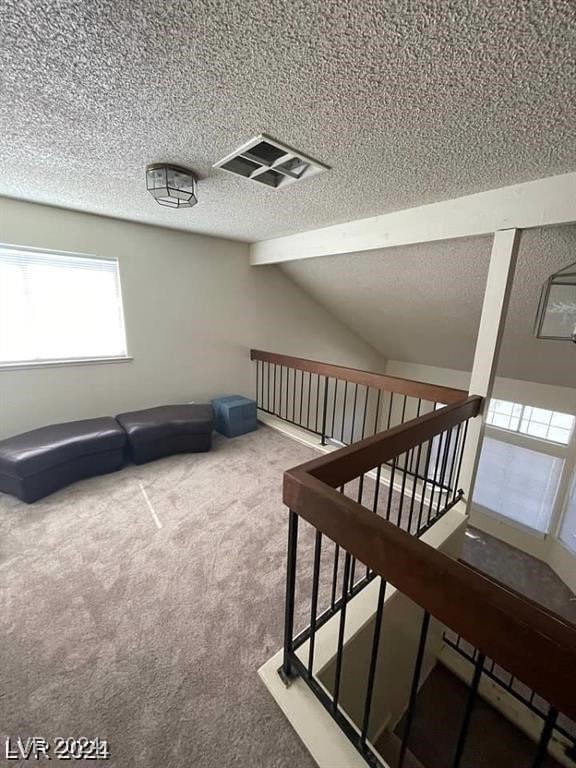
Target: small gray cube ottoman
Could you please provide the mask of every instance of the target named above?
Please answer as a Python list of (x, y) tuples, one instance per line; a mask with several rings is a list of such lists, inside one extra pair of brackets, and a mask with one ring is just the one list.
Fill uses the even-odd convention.
[(217, 397), (211, 401), (215, 412), (215, 429), (220, 433), (228, 437), (235, 437), (253, 431), (257, 429), (257, 409), (255, 401), (245, 397), (237, 395)]

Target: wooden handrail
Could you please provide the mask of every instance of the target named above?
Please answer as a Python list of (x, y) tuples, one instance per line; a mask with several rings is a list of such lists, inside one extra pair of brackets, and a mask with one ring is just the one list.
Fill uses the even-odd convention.
[(401, 394), (433, 402), (449, 404), (460, 402), (468, 397), (466, 391), (377, 373), (296, 357), (258, 350), (251, 348), (250, 359), (279, 365), (323, 376), (330, 377), (382, 390)]
[(283, 499), (288, 507), (398, 589), (404, 594), (528, 686), (571, 719), (576, 720), (576, 627), (561, 617), (462, 563), (452, 559), (376, 515), (312, 475), (301, 466), (285, 473)]
[(459, 403), (452, 404), (399, 425), (387, 431), (371, 436), (333, 453), (321, 456), (297, 467), (333, 487), (337, 487), (354, 479), (377, 466), (401, 455), (406, 451), (479, 414), (483, 401), (482, 397), (472, 396)]

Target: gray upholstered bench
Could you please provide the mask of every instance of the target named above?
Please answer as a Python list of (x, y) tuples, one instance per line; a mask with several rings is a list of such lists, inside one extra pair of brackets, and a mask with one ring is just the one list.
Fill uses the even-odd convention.
[(33, 502), (67, 485), (80, 479), (117, 470), (123, 467), (126, 441), (126, 434), (114, 419), (107, 417), (52, 425), (31, 431), (0, 442), (0, 491), (13, 495), (26, 502)]
[(121, 414), (115, 417), (127, 434), (131, 458), (137, 465), (176, 453), (209, 451), (211, 447), (211, 436), (214, 424), (214, 414), (212, 405), (196, 404), (162, 406)]

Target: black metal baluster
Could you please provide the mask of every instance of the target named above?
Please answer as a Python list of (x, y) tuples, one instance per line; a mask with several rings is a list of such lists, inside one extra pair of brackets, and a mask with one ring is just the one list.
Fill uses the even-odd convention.
[(479, 652), (475, 664), (474, 672), (467, 699), (466, 706), (456, 748), (455, 755), (452, 768), (459, 768), (465, 747), (471, 718), (476, 699), (481, 676), (483, 670), (485, 659), (485, 655)]
[(260, 407), (259, 404), (259, 362), (260, 361), (256, 360), (256, 399), (257, 407)]
[(304, 380), (304, 371), (300, 371), (300, 385), (301, 383), (300, 392), (300, 399), (299, 414), (298, 425), (302, 425), (303, 400)]
[(360, 741), (361, 746), (365, 746), (370, 718), (375, 676), (380, 644), (380, 640), (386, 585), (386, 581), (381, 577), (378, 598), (377, 608), (374, 625), (374, 630), (368, 677), (363, 719)]
[(409, 737), (412, 725), (421, 672), (429, 625), (430, 615), (426, 610), (423, 617), (418, 647), (414, 670), (412, 680), (409, 702), (406, 714), (406, 718), (398, 764), (398, 768), (403, 768), (407, 747)]
[[(338, 577), (339, 563), (339, 545), (335, 543), (334, 557), (333, 570), (332, 585), (331, 590), (331, 607), (333, 611), (335, 609), (336, 599), (336, 594)], [(339, 490), (342, 494), (344, 490), (344, 486), (341, 486)]]
[(392, 500), (393, 492), (394, 478), (396, 466), (396, 461), (397, 457), (392, 458), (392, 466), (391, 470), (389, 488), (387, 504), (386, 515), (386, 520), (389, 521), (390, 517)]
[[(421, 413), (422, 399), (418, 398), (417, 410), (416, 414), (416, 418), (419, 418)], [(416, 465), (416, 469), (415, 471), (417, 475), (419, 471), (419, 464), (417, 461)], [(412, 461), (411, 460), (410, 469), (410, 473), (414, 472)], [(414, 452), (412, 455), (412, 459), (414, 459)]]
[(267, 373), (268, 371), (267, 380), (267, 408), (268, 412), (272, 412), (270, 410), (270, 400), (271, 378), (271, 373), (270, 362), (267, 362)]
[(458, 491), (458, 487), (465, 446), (468, 428), (468, 421), (466, 421), (464, 425), (464, 429), (461, 448), (456, 477), (454, 485), (454, 494), (453, 498), (455, 498)]
[(316, 624), (318, 600), (319, 582), (321, 553), (322, 533), (317, 530), (316, 532), (313, 573), (312, 592), (311, 600), (310, 623), (309, 655), (308, 664), (308, 675), (312, 677), (313, 671), (313, 665), (315, 645)]
[(345, 381), (344, 393), (343, 412), (342, 416), (341, 433), (341, 442), (344, 443), (344, 435), (345, 419), (347, 400), (347, 393), (348, 383), (349, 382)]
[(432, 485), (430, 502), (428, 510), (427, 524), (429, 524), (432, 516), (432, 508), (434, 504), (434, 495), (436, 490), (439, 464), (441, 464), (441, 454), (442, 444), (444, 437), (444, 432), (443, 432), (435, 438), (438, 440), (435, 460), (434, 475), (430, 485)]
[(316, 374), (316, 400), (315, 413), (316, 415), (314, 425), (314, 430), (317, 434), (318, 432), (319, 406), (320, 389), (320, 374)]
[(261, 375), (260, 379), (261, 387), (261, 407), (263, 411), (264, 409), (264, 361), (262, 361), (261, 364)]
[(416, 452), (417, 456), (416, 463), (416, 471), (413, 478), (413, 484), (411, 500), (409, 511), (409, 516), (407, 530), (410, 534), (411, 532), (415, 500), (417, 482), (418, 480), (418, 469), (420, 465), (421, 453), (422, 448), (422, 444), (419, 444)]
[(274, 364), (273, 386), (273, 413), (276, 414), (276, 400), (277, 380), (276, 381), (277, 374), (277, 366), (275, 362)]
[(310, 413), (311, 391), (311, 376), (312, 376), (311, 372), (308, 372), (308, 394), (307, 401), (306, 424), (306, 428), (308, 429), (310, 428), (309, 421)]
[(547, 755), (549, 742), (552, 736), (555, 724), (558, 716), (558, 712), (555, 708), (551, 706), (546, 717), (541, 734), (534, 762), (531, 768), (540, 768)]
[(398, 510), (397, 523), (396, 523), (399, 528), (402, 528), (401, 523), (402, 512), (403, 508), (405, 491), (406, 485), (407, 473), (409, 458), (412, 452), (412, 448), (403, 455), (405, 456), (404, 467), (402, 471), (402, 481), (401, 485), (400, 498)]
[(460, 434), (462, 425), (460, 422), (457, 426), (456, 434), (453, 451), (450, 464), (450, 469), (447, 484), (448, 488), (446, 501), (448, 505), (449, 496), (451, 495), (453, 487), (452, 483), (453, 483), (459, 446)]
[(294, 369), (293, 384), (292, 409), (292, 422), (296, 425), (296, 413), (295, 409), (296, 405), (296, 391), (297, 371), (298, 370)]
[(291, 509), (289, 513), (288, 534), (287, 568), (286, 587), (285, 615), (284, 634), (284, 655), (282, 671), (286, 680), (294, 676), (295, 672), (291, 663), (290, 656), (293, 650), (294, 613), (296, 578), (297, 556), (298, 524), (298, 516)]
[(353, 413), (351, 430), (350, 441), (351, 445), (354, 441), (354, 432), (356, 413), (357, 397), (358, 389), (358, 385), (356, 382), (355, 387), (353, 403)]
[(280, 381), (279, 404), (279, 414), (280, 418), (284, 418), (282, 416), (282, 409), (283, 387), (283, 376), (284, 366), (280, 365)]
[(390, 391), (390, 397), (388, 413), (387, 422), (387, 430), (389, 430), (391, 425), (392, 408), (393, 406), (394, 393)]
[(331, 592), (331, 607), (333, 611), (335, 609), (337, 584), (339, 564), (339, 545), (335, 544), (334, 556), (333, 571), (332, 583)]
[(286, 371), (286, 389), (285, 412), (285, 416), (286, 420), (289, 420), (289, 390), (290, 374), (290, 370), (287, 366)]
[(417, 530), (417, 534), (419, 533), (421, 526), (424, 506), (425, 502), (425, 498), (426, 486), (428, 482), (428, 476), (431, 452), (432, 450), (432, 440), (428, 441), (427, 453), (424, 470), (423, 477), (423, 482), (421, 492), (421, 497), (418, 516)]
[(336, 433), (335, 427), (335, 423), (336, 407), (337, 399), (338, 383), (339, 383), (338, 379), (335, 379), (333, 408), (332, 417), (331, 437), (335, 438), (334, 437)]
[(349, 577), (351, 555), (346, 551), (344, 566), (344, 570), (342, 590), (342, 598), (340, 612), (340, 618), (338, 638), (335, 675), (334, 689), (332, 706), (334, 711), (337, 710), (340, 688), (341, 675), (343, 656), (343, 646), (344, 642), (347, 600), (347, 588)]
[(370, 387), (366, 386), (366, 391), (363, 417), (361, 439), (364, 439), (365, 436), (366, 426), (367, 411), (369, 392), (369, 388)]
[(377, 434), (379, 418), (380, 407), (381, 397), (381, 391), (379, 388), (377, 391), (377, 397), (375, 417), (373, 434)]
[[(357, 501), (360, 505), (362, 502), (363, 493), (364, 485), (364, 474), (362, 474), (359, 479), (359, 485), (357, 497)], [(350, 585), (349, 589), (351, 594), (353, 588), (355, 572), (356, 558), (352, 556), (351, 570), (350, 581)]]
[[(441, 468), (441, 475), (439, 481), (439, 493), (436, 511), (436, 517), (439, 515), (442, 498), (442, 494), (445, 482), (445, 477), (449, 453), (452, 434), (452, 429), (448, 429), (446, 433), (445, 447), (444, 450)], [(448, 499), (448, 494), (446, 500)]]
[(376, 470), (375, 488), (374, 492), (373, 507), (373, 512), (377, 513), (378, 502), (379, 498), (380, 484), (382, 465), (379, 465)]
[(329, 381), (329, 377), (325, 375), (324, 388), (324, 394), (323, 409), (322, 424), (321, 445), (326, 446), (326, 433), (327, 411), (328, 399)]
[(403, 397), (403, 403), (401, 420), (400, 424), (403, 424), (405, 420), (405, 413), (406, 409), (407, 397), (405, 394)]
[[(377, 514), (378, 503), (379, 499), (380, 483), (382, 465), (379, 465), (376, 470), (376, 474), (374, 495), (372, 507), (373, 514)], [(369, 578), (370, 574), (370, 569), (367, 565), (366, 570), (366, 578)]]

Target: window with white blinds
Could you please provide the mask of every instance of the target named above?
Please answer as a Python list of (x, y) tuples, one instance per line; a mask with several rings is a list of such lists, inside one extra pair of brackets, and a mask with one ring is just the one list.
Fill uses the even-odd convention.
[(569, 495), (560, 531), (560, 538), (576, 555), (576, 474), (572, 482), (571, 491)]
[(117, 260), (20, 248), (0, 247), (0, 364), (121, 357), (127, 354), (119, 271)]

